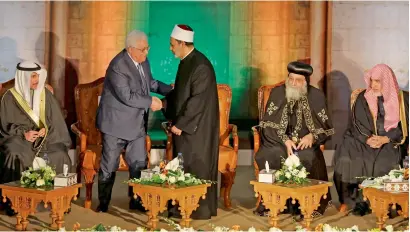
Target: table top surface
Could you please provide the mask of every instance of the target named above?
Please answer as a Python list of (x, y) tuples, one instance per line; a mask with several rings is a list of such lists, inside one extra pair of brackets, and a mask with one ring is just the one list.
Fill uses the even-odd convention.
[(50, 186), (41, 188), (35, 187), (26, 187), (21, 185), (20, 181), (16, 181), (7, 183), (3, 184), (0, 184), (0, 189), (16, 190), (24, 192), (28, 192), (45, 193), (49, 192), (60, 191), (66, 189), (75, 188), (79, 188), (83, 185), (81, 183), (69, 186), (62, 186), (64, 187), (56, 186)]
[(332, 186), (333, 185), (332, 182), (317, 180), (313, 179), (309, 179), (308, 178), (309, 182), (300, 184), (288, 184), (275, 182), (273, 183), (265, 183), (256, 181), (252, 181), (249, 183), (254, 184), (270, 186), (282, 187), (287, 188), (296, 189), (301, 188), (312, 187), (322, 185)]

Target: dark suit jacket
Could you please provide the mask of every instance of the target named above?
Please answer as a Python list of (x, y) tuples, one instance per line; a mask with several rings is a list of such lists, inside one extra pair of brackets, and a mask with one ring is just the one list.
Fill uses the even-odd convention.
[(107, 69), (102, 93), (97, 113), (96, 126), (102, 132), (121, 139), (129, 140), (133, 140), (146, 134), (144, 126), (148, 117), (144, 117), (145, 112), (149, 109), (152, 100), (146, 87), (147, 85), (151, 91), (165, 96), (173, 88), (161, 82), (153, 79), (148, 59), (141, 64), (144, 72), (145, 78), (141, 76), (133, 61), (125, 49), (113, 58)]

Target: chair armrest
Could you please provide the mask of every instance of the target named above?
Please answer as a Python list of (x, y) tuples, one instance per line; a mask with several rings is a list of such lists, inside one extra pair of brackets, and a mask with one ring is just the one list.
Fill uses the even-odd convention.
[(173, 157), (172, 150), (172, 134), (170, 130), (169, 131), (170, 123), (171, 122), (162, 122), (161, 125), (163, 129), (167, 136), (167, 140), (165, 154), (165, 159), (169, 161), (171, 161)]
[(254, 126), (250, 129), (252, 129), (252, 133), (254, 138), (254, 152), (253, 156), (254, 170), (256, 180), (258, 180), (259, 175), (259, 168), (256, 162), (256, 154), (258, 151), (260, 147), (260, 135), (258, 129), (256, 129), (260, 126)]
[(167, 135), (170, 135), (171, 133), (170, 129), (169, 131), (170, 123), (171, 122), (162, 122), (161, 125), (162, 128)]
[(232, 133), (233, 141), (233, 147), (235, 152), (238, 153), (239, 141), (239, 139), (237, 131), (237, 126), (233, 124), (229, 124), (229, 130), (231, 135)]
[(259, 149), (260, 145), (260, 137), (258, 129), (256, 129), (260, 126), (254, 126), (250, 129), (252, 129), (252, 133), (254, 138), (254, 154), (256, 154)]
[(101, 157), (98, 157), (96, 153), (90, 150), (85, 150), (85, 151), (80, 153), (79, 162), (78, 164), (84, 169), (93, 170), (99, 170), (100, 161)]
[(86, 151), (87, 143), (87, 138), (86, 134), (81, 131), (80, 130), (77, 125), (79, 123), (77, 122), (73, 124), (72, 123), (71, 128), (72, 132), (76, 134), (79, 137), (80, 141), (80, 152), (84, 152)]
[(151, 146), (152, 144), (151, 139), (149, 135), (146, 135), (145, 139), (147, 152), (150, 153), (152, 147)]

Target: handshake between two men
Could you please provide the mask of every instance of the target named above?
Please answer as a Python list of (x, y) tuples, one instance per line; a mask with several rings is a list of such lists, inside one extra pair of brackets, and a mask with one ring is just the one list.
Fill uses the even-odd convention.
[(165, 107), (162, 101), (157, 97), (153, 96), (152, 99), (151, 105), (150, 107), (152, 111), (156, 111), (160, 110), (164, 107)]

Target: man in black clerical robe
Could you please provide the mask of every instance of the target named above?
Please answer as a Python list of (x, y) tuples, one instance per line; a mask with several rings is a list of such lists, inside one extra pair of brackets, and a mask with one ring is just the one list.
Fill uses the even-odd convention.
[[(328, 115), (325, 96), (321, 91), (316, 88), (309, 85), (309, 78), (313, 71), (312, 67), (307, 64), (299, 62), (290, 62), (287, 67), (289, 74), (285, 84), (272, 89), (266, 106), (266, 111), (262, 121), (260, 122), (261, 142), (260, 148), (256, 154), (255, 159), (260, 170), (265, 167), (265, 162), (268, 161), (270, 168), (277, 170), (281, 168), (281, 161), (296, 152), (302, 164), (309, 173), (308, 178), (328, 181), (326, 166), (323, 154), (320, 147), (334, 132), (330, 118)], [(312, 215), (323, 214), (330, 200), (329, 192), (326, 199), (321, 199), (319, 209)], [(300, 214), (300, 211), (288, 201), (288, 209), (285, 211), (294, 214)], [(260, 215), (264, 215), (267, 211), (261, 203), (255, 212)]]
[[(174, 158), (178, 153), (182, 153), (184, 161), (184, 171), (195, 175), (199, 178), (213, 181), (217, 181), (218, 168), (219, 136), (219, 110), (216, 77), (213, 67), (209, 60), (200, 52), (193, 47), (193, 29), (186, 25), (176, 25), (171, 35), (170, 44), (170, 48), (177, 58), (181, 59), (178, 69), (174, 88), (166, 98), (166, 118), (172, 121), (171, 127), (173, 146), (173, 152)], [(199, 207), (192, 214), (192, 219), (209, 219), (217, 214), (217, 185), (213, 184), (207, 191), (206, 198), (199, 201)]]
[[(15, 85), (4, 94), (1, 99), (0, 110), (0, 155), (3, 161), (1, 165), (0, 176), (0, 183), (5, 183), (20, 180), (22, 172), (31, 167), (36, 156), (40, 157), (49, 162), (48, 165), (55, 168), (57, 174), (62, 173), (64, 164), (72, 167), (68, 152), (71, 142), (67, 127), (58, 102), (52, 93), (45, 87), (45, 83), (47, 72), (35, 63), (26, 61), (18, 64), (15, 79)], [(6, 214), (13, 215), (12, 211), (8, 206)]]
[(396, 78), (391, 68), (384, 64), (378, 64), (365, 74), (365, 80), (367, 84), (367, 89), (359, 93), (352, 107), (352, 118), (349, 126), (344, 135), (343, 141), (336, 151), (333, 162), (335, 167), (334, 178), (335, 186), (338, 192), (341, 212), (345, 212), (349, 209), (353, 208), (353, 214), (362, 216), (370, 212), (368, 204), (363, 201), (361, 192), (358, 187), (364, 177), (379, 177), (388, 174), (390, 170), (398, 168), (401, 163), (403, 157), (403, 153), (407, 154), (408, 150), (408, 92), (399, 90)]

